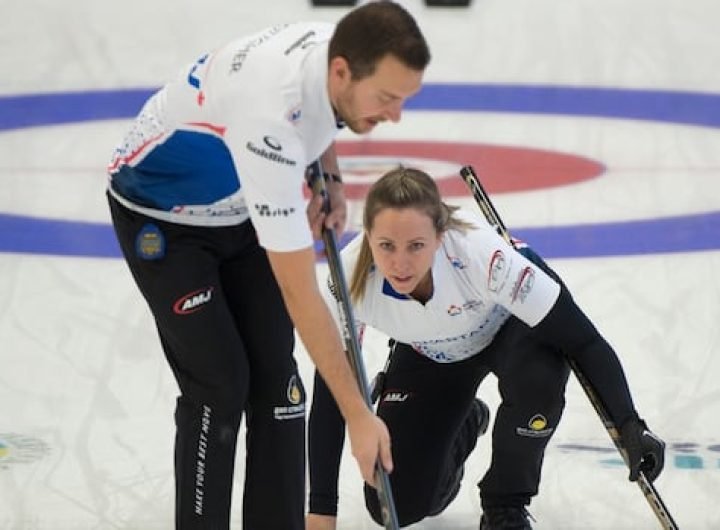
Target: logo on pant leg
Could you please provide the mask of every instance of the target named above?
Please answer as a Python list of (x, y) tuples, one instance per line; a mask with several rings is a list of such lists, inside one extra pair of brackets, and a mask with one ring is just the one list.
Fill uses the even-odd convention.
[(161, 230), (153, 223), (147, 223), (141, 229), (136, 236), (135, 247), (137, 256), (142, 259), (150, 261), (162, 259), (165, 255), (165, 249), (166, 245), (164, 236)]
[(273, 412), (275, 420), (287, 420), (305, 417), (305, 411), (304, 392), (301, 381), (297, 375), (293, 375), (289, 378), (286, 390), (286, 398), (290, 405), (280, 406), (274, 407)]
[(383, 394), (382, 402), (386, 403), (391, 402), (397, 403), (401, 403), (407, 400), (410, 394), (404, 392), (394, 391), (388, 391)]
[(287, 399), (291, 404), (296, 405), (300, 403), (302, 399), (302, 392), (298, 382), (297, 376), (293, 375), (290, 379), (288, 383), (287, 390)]
[(173, 312), (179, 315), (186, 315), (194, 312), (200, 309), (212, 300), (213, 287), (209, 287), (203, 289), (197, 290), (187, 294), (178, 299), (173, 305)]
[(548, 420), (541, 414), (536, 414), (530, 418), (526, 427), (520, 427), (516, 428), (516, 433), (521, 436), (537, 438), (544, 437), (549, 437), (552, 433), (554, 429), (552, 427), (548, 427)]

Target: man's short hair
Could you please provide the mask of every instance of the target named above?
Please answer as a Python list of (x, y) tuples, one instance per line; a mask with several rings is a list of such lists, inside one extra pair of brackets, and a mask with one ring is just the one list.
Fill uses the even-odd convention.
[(411, 14), (400, 5), (389, 0), (379, 0), (366, 3), (345, 15), (338, 23), (329, 44), (329, 60), (339, 56), (345, 58), (348, 63), (353, 80), (358, 80), (372, 75), (379, 61), (387, 55), (391, 55), (413, 70), (424, 71), (431, 58), (429, 48), (421, 31)]

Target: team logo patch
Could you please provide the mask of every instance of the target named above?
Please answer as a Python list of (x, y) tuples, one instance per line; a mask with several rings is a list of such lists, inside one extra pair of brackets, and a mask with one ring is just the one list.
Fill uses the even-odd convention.
[(286, 390), (286, 398), (289, 405), (276, 406), (273, 410), (273, 415), (276, 420), (288, 420), (301, 418), (305, 418), (305, 396), (303, 387), (301, 381), (297, 375), (293, 375), (289, 378)]
[(165, 255), (165, 251), (166, 245), (164, 236), (160, 229), (153, 223), (147, 223), (142, 228), (136, 237), (135, 247), (137, 256), (142, 259), (151, 261), (162, 259)]
[(528, 422), (526, 427), (518, 427), (516, 430), (517, 434), (521, 436), (537, 438), (544, 437), (549, 437), (552, 433), (554, 429), (552, 427), (548, 427), (548, 422), (545, 416), (541, 414), (535, 414)]
[(201, 309), (212, 300), (213, 290), (212, 286), (204, 289), (197, 290), (187, 294), (178, 299), (173, 305), (173, 312), (179, 315), (188, 315)]

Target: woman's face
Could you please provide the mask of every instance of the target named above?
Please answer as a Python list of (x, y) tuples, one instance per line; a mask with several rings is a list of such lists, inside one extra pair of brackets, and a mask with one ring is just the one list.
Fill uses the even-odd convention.
[(431, 219), (424, 211), (413, 208), (387, 208), (376, 214), (371, 230), (366, 234), (375, 265), (396, 292), (412, 296), (417, 294), (429, 296), (432, 292), (432, 278), (430, 271), (435, 253), (440, 244), (441, 236), (436, 230)]

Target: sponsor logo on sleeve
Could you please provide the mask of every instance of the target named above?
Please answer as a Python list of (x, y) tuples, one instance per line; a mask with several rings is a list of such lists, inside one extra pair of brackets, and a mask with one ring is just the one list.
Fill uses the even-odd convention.
[(488, 289), (492, 292), (499, 292), (505, 284), (507, 264), (506, 258), (502, 250), (496, 250), (493, 254), (490, 261), (488, 279)]
[(520, 271), (512, 292), (512, 302), (514, 303), (517, 301), (524, 303), (527, 297), (534, 287), (535, 279), (535, 271), (529, 267), (525, 267)]
[(316, 42), (307, 40), (316, 35), (316, 33), (313, 29), (304, 34), (287, 48), (284, 52), (284, 55), (288, 55), (298, 48), (303, 49), (316, 44)]
[(230, 73), (235, 73), (241, 70), (245, 61), (253, 49), (261, 45), (279, 33), (285, 28), (287, 27), (287, 24), (274, 26), (255, 38), (244, 43), (234, 54), (231, 62)]

